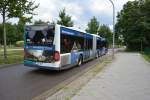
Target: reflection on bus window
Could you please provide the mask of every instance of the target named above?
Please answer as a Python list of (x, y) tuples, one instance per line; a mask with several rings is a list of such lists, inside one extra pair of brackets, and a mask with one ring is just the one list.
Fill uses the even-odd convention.
[(34, 44), (42, 44), (40, 43), (45, 42), (43, 33), (41, 32), (43, 31), (36, 31), (34, 36), (32, 40)]
[(77, 50), (78, 50), (76, 43), (75, 41), (73, 44), (72, 50), (71, 48), (72, 51)]
[(61, 53), (68, 53), (72, 51), (73, 50), (79, 50), (77, 51), (83, 50), (85, 46), (84, 45), (84, 37), (73, 36), (71, 35), (61, 34)]
[(26, 33), (26, 39), (27, 45), (51, 45), (53, 43), (54, 37), (54, 29), (44, 29), (42, 30), (31, 30)]
[(61, 52), (64, 53), (68, 53), (70, 50), (70, 44), (69, 37), (65, 35), (61, 35)]
[(81, 45), (77, 40), (77, 49), (80, 50), (81, 50)]

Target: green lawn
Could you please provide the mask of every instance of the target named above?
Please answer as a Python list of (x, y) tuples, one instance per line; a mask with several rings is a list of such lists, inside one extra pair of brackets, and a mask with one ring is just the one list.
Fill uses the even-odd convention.
[(150, 62), (150, 53), (142, 53), (143, 58), (148, 61)]
[(6, 60), (4, 60), (3, 53), (3, 51), (0, 51), (0, 65), (6, 64), (10, 64), (19, 63), (23, 62), (24, 52), (23, 50), (9, 50), (8, 48), (7, 53), (8, 57), (7, 55), (8, 59)]
[[(23, 49), (23, 47), (18, 47), (10, 46), (6, 48), (9, 50), (12, 49)], [(0, 48), (1, 51), (4, 49), (1, 45)]]

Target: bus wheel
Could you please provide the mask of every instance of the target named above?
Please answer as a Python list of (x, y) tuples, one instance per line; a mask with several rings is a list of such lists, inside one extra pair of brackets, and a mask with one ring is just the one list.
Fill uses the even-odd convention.
[(78, 60), (78, 64), (76, 65), (81, 66), (82, 65), (83, 61), (81, 54)]

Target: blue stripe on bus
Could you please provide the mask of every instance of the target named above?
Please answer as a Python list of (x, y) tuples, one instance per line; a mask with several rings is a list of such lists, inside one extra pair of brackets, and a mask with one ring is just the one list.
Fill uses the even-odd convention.
[(86, 38), (91, 39), (93, 39), (93, 36), (90, 34), (86, 34), (86, 36), (85, 34)]
[(64, 28), (66, 27), (61, 27), (61, 33), (64, 34), (75, 36), (84, 37), (84, 38), (93, 39), (93, 35), (89, 34), (91, 33), (85, 34), (83, 33), (75, 30)]
[(84, 37), (84, 33), (70, 29), (69, 29), (62, 27), (61, 28), (61, 33), (64, 34), (71, 35), (75, 36)]

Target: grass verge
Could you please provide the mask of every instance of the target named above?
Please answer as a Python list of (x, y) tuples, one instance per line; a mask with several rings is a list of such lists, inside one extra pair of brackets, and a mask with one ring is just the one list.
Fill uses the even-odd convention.
[(4, 60), (3, 51), (0, 51), (0, 65), (11, 64), (19, 63), (23, 62), (24, 53), (23, 50), (16, 50), (18, 51), (14, 50), (8, 50), (7, 53), (7, 60)]
[(141, 53), (144, 59), (148, 61), (149, 63), (150, 61), (150, 53), (143, 53), (145, 52)]
[[(23, 49), (23, 47), (10, 46), (7, 46), (7, 50), (14, 49)], [(4, 50), (3, 46), (0, 46), (0, 51), (3, 51)]]

